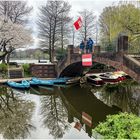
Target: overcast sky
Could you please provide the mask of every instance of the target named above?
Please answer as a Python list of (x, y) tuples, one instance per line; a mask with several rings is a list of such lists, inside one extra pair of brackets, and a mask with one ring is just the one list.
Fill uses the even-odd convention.
[[(65, 0), (69, 2), (72, 7), (71, 8), (71, 14), (70, 12), (71, 17), (73, 17), (76, 21), (77, 15), (78, 17), (78, 12), (84, 9), (91, 10), (95, 13), (95, 15), (99, 16), (103, 9), (104, 8), (107, 6), (109, 6), (113, 4), (116, 4), (118, 0)], [(40, 7), (46, 3), (48, 1), (46, 0), (41, 1), (37, 0), (27, 0), (29, 5), (29, 6), (33, 6), (33, 10), (32, 14), (30, 18), (31, 18), (31, 22), (32, 28), (34, 32), (33, 36), (35, 40), (34, 48), (35, 47), (36, 47), (38, 42), (37, 35), (37, 28), (36, 24), (37, 16), (39, 12), (39, 7)]]
[[(80, 11), (84, 9), (92, 10), (93, 11), (97, 14), (101, 13), (104, 7), (114, 4), (119, 0), (66, 0), (64, 1), (68, 1), (72, 7), (71, 8), (71, 16), (74, 17), (78, 14), (78, 11)], [(33, 9), (33, 14), (36, 18), (36, 14), (38, 13), (38, 7), (40, 7), (40, 6), (45, 4), (48, 1), (46, 0), (41, 1), (39, 0), (27, 0), (30, 6), (33, 6), (34, 10)]]

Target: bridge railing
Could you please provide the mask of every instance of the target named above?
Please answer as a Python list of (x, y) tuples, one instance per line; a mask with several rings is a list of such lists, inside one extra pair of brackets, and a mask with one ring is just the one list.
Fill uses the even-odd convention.
[(117, 48), (117, 40), (115, 40), (111, 42), (105, 41), (103, 43), (103, 41), (99, 44), (101, 44), (101, 52), (116, 52)]
[(129, 43), (128, 46), (128, 54), (136, 55), (140, 55), (140, 47), (135, 44), (136, 45)]
[(64, 58), (58, 61), (58, 65), (57, 65), (60, 70), (60, 66), (61, 67), (66, 63), (67, 59), (67, 54), (63, 57)]

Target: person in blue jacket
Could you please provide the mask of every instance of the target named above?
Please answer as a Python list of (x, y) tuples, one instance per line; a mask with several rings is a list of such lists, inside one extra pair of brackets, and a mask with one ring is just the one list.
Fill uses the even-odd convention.
[(92, 53), (93, 51), (93, 47), (94, 43), (92, 39), (90, 37), (88, 41), (87, 42), (87, 44), (89, 49), (89, 53)]
[(88, 40), (85, 40), (85, 45), (86, 53), (89, 53), (89, 49)]
[(80, 46), (81, 52), (84, 53), (84, 49), (85, 47), (84, 41), (81, 41)]

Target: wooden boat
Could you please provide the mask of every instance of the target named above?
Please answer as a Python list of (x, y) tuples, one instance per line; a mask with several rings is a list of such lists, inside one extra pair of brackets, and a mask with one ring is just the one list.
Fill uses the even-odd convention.
[(40, 86), (38, 85), (43, 86), (53, 86), (53, 82), (52, 81), (39, 79), (34, 77), (34, 79), (33, 77), (30, 81), (30, 85), (33, 86)]
[[(100, 80), (99, 79), (95, 79), (95, 78), (99, 78), (103, 80), (105, 84), (106, 83), (110, 83), (113, 84), (123, 81), (127, 79), (128, 75), (122, 71), (117, 71), (113, 72), (99, 73), (94, 74), (92, 73), (88, 73), (86, 74), (84, 79), (87, 79), (87, 81), (92, 83), (92, 79), (96, 80)], [(92, 76), (94, 77), (91, 77)]]
[(118, 74), (113, 74), (118, 77), (118, 81), (120, 82), (126, 80), (127, 79), (124, 75)]
[(105, 82), (100, 78), (94, 75), (90, 76), (87, 77), (87, 82), (89, 82), (93, 85), (97, 86), (101, 86), (105, 84)]
[(120, 77), (116, 75), (114, 75), (111, 73), (103, 73), (105, 74), (101, 74), (100, 73), (99, 78), (101, 78), (104, 82), (113, 84), (115, 83), (118, 83), (120, 81)]
[(119, 75), (120, 77), (120, 78), (122, 81), (127, 79), (131, 79), (131, 77), (129, 75), (122, 71), (116, 71), (112, 74)]
[(7, 81), (6, 84), (11, 87), (13, 88), (26, 89), (30, 88), (30, 83), (28, 81), (24, 80), (22, 80), (21, 83), (19, 83), (11, 81)]
[(45, 80), (39, 79), (34, 77), (34, 78), (31, 79), (30, 84), (33, 86), (38, 86), (42, 85), (43, 86), (47, 86), (60, 85), (66, 84), (66, 82), (71, 78), (67, 77), (61, 78), (51, 79)]

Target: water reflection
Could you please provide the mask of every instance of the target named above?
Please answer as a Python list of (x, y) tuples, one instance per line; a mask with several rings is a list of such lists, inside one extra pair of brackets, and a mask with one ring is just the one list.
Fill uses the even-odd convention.
[[(91, 137), (92, 133), (92, 128), (96, 127), (99, 122), (105, 120), (107, 115), (109, 114), (113, 114), (118, 113), (119, 110), (120, 112), (120, 109), (115, 107), (110, 107), (106, 105), (95, 97), (91, 92), (91, 88), (89, 86), (89, 88), (85, 86), (82, 88), (78, 87), (80, 86), (76, 86), (73, 88), (74, 87), (68, 88), (64, 88), (62, 91), (61, 97), (65, 100), (65, 104), (67, 108), (68, 112), (68, 119), (70, 123), (75, 120), (73, 119), (76, 118), (80, 121), (81, 125), (82, 123), (83, 128), (87, 134)], [(82, 118), (82, 112), (86, 112), (88, 115), (92, 117), (92, 126), (90, 127), (86, 124), (83, 123)]]
[[(31, 89), (30, 92), (32, 94), (42, 95), (44, 96), (40, 96), (40, 109), (41, 121), (40, 119), (45, 132), (45, 128), (49, 129), (49, 134), (53, 136), (53, 138), (63, 138), (65, 133), (69, 133), (69, 131), (71, 128), (73, 123), (77, 123), (77, 121), (81, 124), (82, 128), (91, 138), (92, 134), (92, 128), (96, 127), (100, 121), (101, 121), (105, 120), (107, 115), (112, 114), (119, 113), (117, 112), (122, 111), (118, 108), (114, 107), (110, 107), (99, 100), (93, 95), (91, 91), (91, 87), (87, 86), (83, 86), (82, 88), (78, 85), (79, 86), (63, 87), (56, 87), (52, 89), (54, 90), (45, 89), (40, 87), (35, 89)], [(90, 127), (82, 121), (82, 112), (86, 113), (92, 117), (92, 126)], [(98, 88), (94, 90), (99, 90)]]
[[(65, 87), (57, 87), (49, 88), (45, 87), (31, 88), (28, 92), (22, 91), (17, 92), (6, 87), (0, 87), (1, 94), (0, 99), (0, 127), (0, 134), (2, 133), (5, 139), (6, 138), (48, 138), (74, 138), (77, 136), (72, 132), (78, 133), (82, 133), (82, 138), (88, 134), (90, 138), (92, 134), (92, 129), (97, 126), (99, 122), (105, 121), (107, 115), (111, 114), (115, 114), (121, 111), (136, 112), (134, 113), (138, 114), (140, 106), (139, 101), (140, 103), (140, 96), (139, 92), (140, 90), (140, 86), (136, 85), (132, 86), (132, 83), (128, 84), (129, 83), (125, 83), (121, 85), (115, 85), (103, 87), (95, 87), (87, 85), (81, 85), (81, 87), (78, 85)], [(91, 127), (85, 123), (82, 119), (82, 113), (84, 112), (89, 115), (92, 119), (92, 123)], [(77, 131), (77, 126), (72, 125), (81, 123), (82, 131)], [(34, 126), (32, 125), (31, 120), (34, 120)], [(36, 130), (31, 131), (31, 129), (36, 127)], [(31, 97), (26, 100), (25, 97)], [(70, 136), (66, 137), (66, 134)]]
[(92, 91), (96, 97), (102, 101), (106, 104), (110, 106), (114, 105), (122, 109), (123, 112), (131, 112), (139, 116), (140, 116), (140, 85), (136, 84), (134, 81), (130, 80), (116, 85), (107, 85), (103, 87), (100, 91), (96, 92), (95, 91), (93, 88)]
[(4, 86), (0, 86), (0, 134), (2, 134), (4, 138), (9, 139), (21, 138), (25, 138), (30, 134), (30, 130), (33, 129), (35, 129), (33, 125), (32, 125), (30, 121), (31, 121), (32, 113), (34, 108), (34, 104), (30, 101), (26, 101), (21, 98), (13, 90), (9, 88)]
[(48, 128), (49, 130), (49, 134), (51, 134), (55, 139), (58, 138), (62, 138), (66, 130), (67, 131), (69, 129), (68, 116), (67, 110), (64, 105), (60, 96), (59, 95), (59, 91), (56, 87), (54, 90), (54, 93), (56, 94), (53, 95), (41, 97), (41, 113), (43, 122), (43, 126)]

